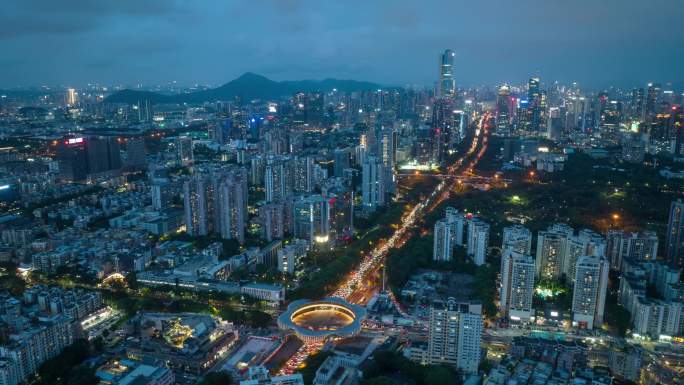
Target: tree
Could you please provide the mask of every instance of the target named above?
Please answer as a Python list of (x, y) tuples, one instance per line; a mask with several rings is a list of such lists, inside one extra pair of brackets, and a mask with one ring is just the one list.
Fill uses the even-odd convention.
[(99, 378), (95, 374), (95, 368), (90, 367), (85, 365), (80, 365), (72, 370), (67, 381), (67, 385), (95, 385), (99, 383)]
[(139, 286), (138, 283), (137, 278), (137, 274), (135, 271), (131, 271), (126, 275), (125, 280), (128, 287), (132, 290), (137, 290)]
[(229, 385), (233, 383), (233, 379), (230, 373), (226, 371), (220, 371), (208, 373), (198, 385)]
[(396, 383), (391, 378), (384, 376), (377, 376), (379, 377), (374, 377), (369, 379), (365, 379), (361, 381), (361, 385), (393, 385)]
[(318, 369), (328, 357), (332, 355), (332, 353), (328, 351), (321, 351), (317, 353), (309, 356), (304, 362), (304, 367), (298, 371), (302, 374), (305, 385), (306, 384), (312, 384), (315, 377), (316, 372)]

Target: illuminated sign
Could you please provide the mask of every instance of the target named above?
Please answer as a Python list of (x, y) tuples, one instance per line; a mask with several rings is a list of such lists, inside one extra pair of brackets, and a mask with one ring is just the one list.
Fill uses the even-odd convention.
[(81, 143), (85, 140), (81, 137), (77, 138), (71, 138), (67, 140), (67, 144), (74, 144)]

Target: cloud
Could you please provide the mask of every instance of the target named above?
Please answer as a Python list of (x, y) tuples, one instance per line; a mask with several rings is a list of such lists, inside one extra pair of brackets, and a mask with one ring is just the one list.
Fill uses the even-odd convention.
[(169, 16), (184, 10), (185, 2), (174, 0), (63, 0), (10, 0), (10, 4), (4, 5), (0, 18), (0, 39), (7, 39), (35, 35), (73, 34), (81, 32), (86, 32), (101, 27), (106, 28), (108, 23), (117, 18), (133, 20), (137, 18), (149, 18)]
[(584, 82), (604, 83), (634, 78), (635, 84), (646, 79), (675, 80), (684, 76), (676, 65), (684, 60), (684, 36), (678, 29), (684, 14), (684, 2), (677, 0), (576, 0), (568, 2), (535, 0), (481, 0), (476, 2), (461, 0), (349, 0), (343, 1), (289, 0), (7, 0), (0, 14), (0, 86), (43, 83), (82, 84), (87, 81), (126, 83), (162, 83), (174, 79), (186, 84), (201, 83), (222, 83), (246, 71), (260, 72), (279, 80), (334, 77), (356, 78), (388, 84), (430, 84), (435, 80), (437, 55), (447, 47), (456, 50), (459, 84), (470, 84), (521, 81), (537, 70), (545, 77), (562, 80), (579, 78)]

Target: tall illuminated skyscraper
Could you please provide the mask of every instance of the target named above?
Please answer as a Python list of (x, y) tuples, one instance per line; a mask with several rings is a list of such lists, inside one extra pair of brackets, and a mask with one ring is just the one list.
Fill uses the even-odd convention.
[(440, 55), (439, 66), (439, 97), (452, 97), (456, 95), (456, 87), (455, 80), (453, 76), (453, 65), (455, 54), (452, 50), (448, 49)]
[(531, 133), (535, 133), (539, 130), (542, 117), (542, 104), (543, 98), (540, 89), (540, 80), (537, 76), (529, 79), (528, 86), (528, 108), (527, 112), (528, 116), (527, 121), (528, 127), (527, 131)]
[(68, 90), (67, 88), (66, 99), (66, 104), (69, 106), (75, 106), (78, 102), (78, 95), (77, 91), (73, 88), (69, 88)]
[(374, 212), (377, 208), (385, 205), (387, 193), (386, 188), (386, 178), (387, 174), (384, 166), (381, 160), (373, 156), (367, 156), (363, 163), (362, 172), (362, 198), (363, 210), (367, 212)]
[(509, 132), (511, 124), (511, 104), (510, 89), (506, 84), (499, 89), (497, 98), (496, 113), (496, 123), (497, 131), (502, 135), (507, 135)]

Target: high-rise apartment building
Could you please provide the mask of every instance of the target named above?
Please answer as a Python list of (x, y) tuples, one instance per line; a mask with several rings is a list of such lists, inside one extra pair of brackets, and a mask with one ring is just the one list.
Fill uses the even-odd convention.
[(374, 156), (367, 156), (363, 163), (362, 172), (362, 207), (365, 212), (374, 212), (379, 207), (385, 206), (388, 193), (386, 188), (387, 186), (385, 167), (381, 160)]
[(276, 239), (282, 239), (285, 231), (284, 226), (284, 205), (281, 203), (268, 203), (259, 207), (258, 212), (259, 221), (261, 225), (261, 238), (270, 242)]
[(609, 230), (606, 235), (606, 249), (605, 254), (610, 262), (612, 269), (622, 271), (623, 261), (627, 259), (631, 259), (639, 261), (650, 261), (655, 260), (658, 252), (659, 242), (657, 234), (652, 231), (644, 231), (636, 233), (632, 233), (621, 230)]
[(532, 235), (531, 231), (523, 226), (518, 224), (506, 227), (503, 228), (502, 243), (502, 251), (509, 250), (523, 254), (531, 254)]
[(575, 278), (576, 268), (578, 259), (583, 256), (605, 256), (605, 252), (606, 244), (604, 238), (599, 234), (589, 229), (582, 229), (575, 235), (569, 236), (566, 240), (563, 264), (563, 272), (568, 280), (574, 282)]
[(194, 158), (193, 149), (193, 142), (191, 137), (185, 136), (179, 136), (175, 138), (174, 142), (176, 157), (176, 163), (183, 166), (187, 165), (193, 162)]
[(574, 230), (570, 227), (564, 224), (554, 224), (545, 231), (538, 232), (536, 254), (536, 265), (537, 276), (541, 279), (556, 279), (560, 277), (563, 272), (565, 257), (567, 239), (573, 236)]
[(129, 138), (126, 142), (126, 166), (131, 169), (136, 170), (144, 170), (147, 164), (145, 144), (144, 138), (140, 137), (141, 138)]
[(584, 256), (579, 259), (577, 263), (576, 274), (572, 303), (573, 323), (581, 328), (591, 329), (601, 325), (603, 321), (607, 291), (609, 267), (609, 263), (604, 257), (598, 256)]
[(483, 221), (477, 218), (473, 218), (468, 223), (468, 231), (467, 254), (468, 256), (472, 257), (473, 262), (478, 266), (485, 264), (488, 247), (490, 226)]
[(450, 225), (452, 232), (452, 241), (454, 245), (463, 246), (464, 244), (464, 239), (463, 239), (466, 220), (465, 216), (456, 209), (452, 207), (447, 207), (445, 210), (445, 218)]
[(500, 300), (500, 310), (513, 321), (529, 321), (533, 314), (533, 309), (532, 304), (534, 292), (535, 268), (535, 262), (532, 256), (515, 251), (511, 249), (504, 249), (502, 252)]
[(439, 364), (455, 366), (466, 373), (476, 373), (480, 362), (481, 346), (481, 338), (483, 327), (483, 318), (481, 312), (481, 307), (468, 304), (458, 303), (451, 297), (444, 303), (436, 303), (431, 307), (430, 312), (428, 338), (428, 364)]
[(450, 261), (453, 253), (453, 245), (454, 245), (452, 224), (446, 219), (441, 219), (435, 223), (434, 228), (433, 253), (433, 260), (438, 261)]
[(244, 242), (244, 228), (247, 216), (247, 177), (245, 169), (236, 169), (234, 170), (213, 170), (206, 172), (200, 172), (184, 183), (183, 189), (186, 230), (188, 234), (195, 236), (205, 236), (215, 232), (225, 239), (237, 239), (240, 243)]
[(293, 235), (297, 238), (306, 240), (317, 247), (324, 247), (331, 241), (330, 212), (330, 206), (328, 198), (318, 195), (311, 195), (298, 200), (294, 204), (294, 228)]
[(680, 199), (671, 203), (667, 231), (666, 256), (668, 263), (669, 263), (680, 268), (684, 267), (684, 201)]

